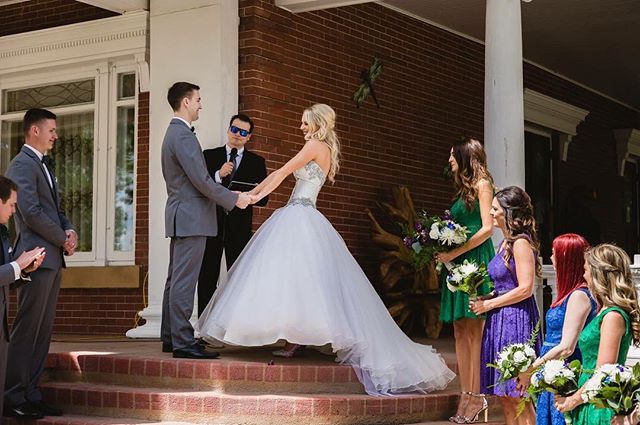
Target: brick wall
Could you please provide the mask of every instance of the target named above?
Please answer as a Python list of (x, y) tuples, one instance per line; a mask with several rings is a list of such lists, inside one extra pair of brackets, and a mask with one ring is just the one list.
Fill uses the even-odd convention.
[[(63, 289), (60, 293), (54, 332), (58, 334), (122, 334), (134, 326), (135, 315), (143, 306), (143, 288), (133, 289)], [(0, 36), (13, 34), (115, 16), (116, 13), (71, 0), (36, 0), (0, 7)], [(148, 169), (149, 125), (149, 94), (145, 93), (139, 95), (138, 112), (138, 142), (136, 218), (136, 234), (135, 261), (141, 268), (141, 281), (142, 283), (148, 267)], [(11, 321), (15, 313), (16, 293), (12, 291), (10, 311)]]
[[(441, 177), (451, 144), (462, 134), (483, 136), (484, 46), (376, 4), (365, 4), (294, 15), (274, 6), (272, 0), (240, 0), (240, 109), (255, 117), (256, 128), (251, 147), (264, 155), (271, 170), (280, 166), (302, 146), (303, 139), (298, 127), (303, 109), (315, 102), (329, 103), (338, 114), (337, 129), (342, 143), (343, 161), (335, 185), (325, 187), (319, 197), (318, 208), (329, 218), (375, 285), (378, 279), (378, 248), (371, 241), (370, 223), (364, 209), (371, 208), (381, 216), (376, 203), (389, 200), (391, 187), (402, 184), (410, 188), (416, 207), (438, 213), (450, 205), (453, 188)], [(638, 125), (637, 113), (556, 76), (527, 64), (525, 68), (525, 86), (591, 111), (570, 148), (568, 162), (558, 164), (560, 202), (577, 182), (586, 181), (595, 186), (599, 194), (594, 210), (601, 221), (603, 240), (622, 240), (625, 232), (620, 211), (621, 179), (615, 175), (615, 145), (611, 129)], [(382, 59), (384, 70), (374, 86), (381, 106), (376, 108), (371, 98), (358, 110), (350, 98), (360, 83), (359, 70), (369, 67), (375, 54)], [(269, 207), (260, 210), (256, 224), (260, 224), (275, 208), (284, 205), (292, 186), (291, 179), (271, 197)]]
[(0, 7), (0, 36), (15, 34), (98, 19), (115, 16), (117, 13), (72, 0), (33, 0), (25, 2), (16, 3)]

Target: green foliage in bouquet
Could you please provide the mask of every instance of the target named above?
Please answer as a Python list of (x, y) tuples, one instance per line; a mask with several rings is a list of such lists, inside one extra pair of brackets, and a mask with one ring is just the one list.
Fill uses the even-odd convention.
[(462, 292), (468, 295), (472, 298), (477, 298), (479, 288), (488, 278), (488, 274), (486, 266), (483, 262), (479, 266), (475, 262), (465, 259), (462, 263), (457, 265), (450, 270), (446, 280), (448, 289), (452, 292)]
[(632, 368), (618, 364), (609, 364), (603, 365), (596, 370), (591, 378), (585, 383), (582, 394), (583, 401), (593, 404), (596, 408), (608, 408), (613, 410), (616, 415), (628, 415), (634, 410), (635, 406), (640, 400), (640, 363), (633, 366)]
[(467, 240), (467, 236), (469, 232), (466, 227), (458, 224), (453, 221), (449, 211), (446, 211), (444, 217), (430, 216), (423, 210), (417, 217), (412, 229), (405, 224), (400, 223), (404, 237), (404, 245), (411, 249), (415, 268), (421, 270), (431, 263), (437, 253), (449, 251), (464, 244)]

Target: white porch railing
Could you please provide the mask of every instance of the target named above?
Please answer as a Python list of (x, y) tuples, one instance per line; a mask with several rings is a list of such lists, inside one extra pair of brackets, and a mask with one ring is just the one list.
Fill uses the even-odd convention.
[[(537, 305), (539, 310), (542, 323), (544, 323), (543, 300), (543, 290), (544, 286), (549, 286), (552, 292), (552, 299), (555, 299), (557, 292), (556, 278), (553, 266), (549, 265), (542, 265), (542, 277), (537, 279), (535, 285), (535, 293)], [(633, 263), (631, 269), (633, 281), (640, 298), (640, 254), (636, 254), (633, 259)], [(640, 348), (632, 346), (629, 351), (627, 360), (627, 364), (632, 365), (640, 361)]]

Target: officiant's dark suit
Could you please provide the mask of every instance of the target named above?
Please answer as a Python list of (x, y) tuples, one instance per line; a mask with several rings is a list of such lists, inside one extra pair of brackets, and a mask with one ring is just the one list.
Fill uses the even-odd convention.
[[(219, 205), (216, 212), (219, 230), (217, 237), (208, 237), (198, 282), (198, 315), (202, 313), (213, 295), (216, 288), (219, 275), (222, 255), (224, 249), (227, 269), (231, 267), (242, 251), (252, 236), (252, 230), (253, 209), (250, 204), (245, 210), (236, 209), (227, 211)], [(227, 133), (228, 142), (223, 146), (218, 148), (205, 150), (204, 155), (208, 171), (215, 180), (228, 187), (231, 181), (236, 181), (250, 183), (259, 183), (266, 178), (267, 172), (264, 158), (246, 149), (245, 145), (250, 138), (253, 131), (253, 123), (248, 116), (240, 114), (232, 116)], [(255, 206), (265, 206), (269, 198), (265, 197)], [(229, 169), (233, 170), (228, 174)]]

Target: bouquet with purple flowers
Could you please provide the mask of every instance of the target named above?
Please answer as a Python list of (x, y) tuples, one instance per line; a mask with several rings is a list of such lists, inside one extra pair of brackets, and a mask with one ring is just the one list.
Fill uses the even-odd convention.
[(404, 242), (407, 247), (411, 249), (416, 269), (421, 270), (427, 266), (433, 259), (436, 254), (440, 252), (445, 252), (460, 246), (466, 242), (468, 232), (467, 228), (453, 221), (449, 211), (445, 211), (444, 217), (432, 216), (428, 216), (426, 212), (422, 211), (418, 216), (413, 229), (407, 228), (404, 229)]

